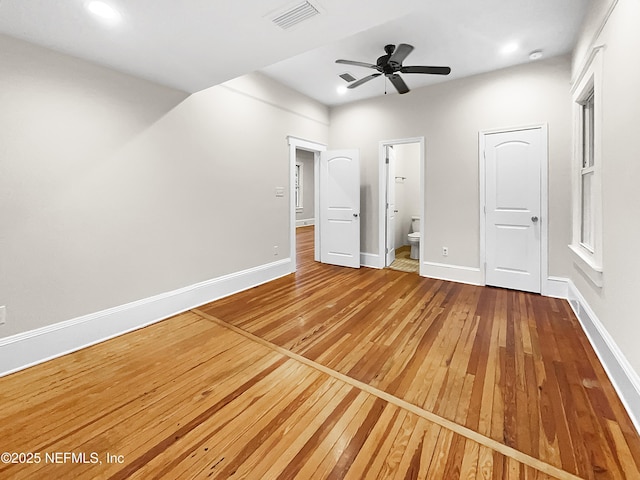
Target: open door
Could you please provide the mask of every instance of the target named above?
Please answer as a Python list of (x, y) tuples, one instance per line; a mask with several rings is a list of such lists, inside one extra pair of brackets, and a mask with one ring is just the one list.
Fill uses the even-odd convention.
[(320, 155), (319, 195), (320, 199), (320, 261), (324, 263), (355, 268), (360, 268), (360, 185), (359, 154), (358, 150), (339, 150), (335, 151), (323, 151)]
[(386, 266), (391, 265), (395, 259), (395, 243), (396, 215), (397, 211), (396, 207), (395, 182), (396, 159), (393, 145), (386, 145), (386, 151), (387, 179), (386, 218)]

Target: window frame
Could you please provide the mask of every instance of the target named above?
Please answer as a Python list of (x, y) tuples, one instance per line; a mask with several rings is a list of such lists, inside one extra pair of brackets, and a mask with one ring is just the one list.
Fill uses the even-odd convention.
[[(580, 231), (579, 242), (581, 246), (593, 255), (595, 252), (595, 203), (593, 187), (593, 183), (595, 183), (595, 147), (594, 143), (595, 139), (595, 107), (594, 96), (595, 90), (591, 82), (590, 88), (587, 88), (586, 94), (586, 98), (579, 100), (580, 110), (579, 126), (581, 133), (580, 144), (581, 148), (580, 155), (580, 177), (579, 181), (580, 199)], [(589, 190), (588, 195), (585, 195), (585, 185), (589, 184)], [(585, 206), (588, 202), (588, 212)], [(591, 179), (587, 183), (585, 179)]]
[[(597, 47), (592, 51), (580, 76), (574, 83), (572, 90), (574, 121), (573, 192), (573, 221), (572, 242), (569, 247), (573, 255), (574, 262), (596, 286), (603, 287), (602, 236), (602, 190), (601, 186), (602, 156), (602, 47)], [(589, 185), (589, 193), (585, 195), (584, 185)]]

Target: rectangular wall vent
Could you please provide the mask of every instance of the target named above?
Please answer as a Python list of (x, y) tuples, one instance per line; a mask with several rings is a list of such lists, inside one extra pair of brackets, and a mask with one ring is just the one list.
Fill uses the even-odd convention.
[(272, 19), (273, 23), (286, 30), (308, 19), (320, 14), (320, 13), (312, 4), (306, 1), (278, 14), (275, 18)]

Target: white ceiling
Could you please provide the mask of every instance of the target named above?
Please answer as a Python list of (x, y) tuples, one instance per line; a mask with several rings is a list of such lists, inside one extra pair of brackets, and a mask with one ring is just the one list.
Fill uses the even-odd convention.
[[(84, 7), (87, 0), (0, 0), (0, 33), (15, 37), (188, 92), (195, 92), (246, 73), (258, 70), (328, 105), (384, 94), (386, 80), (380, 77), (340, 97), (335, 88), (345, 82), (336, 76), (346, 70), (358, 78), (374, 72), (368, 69), (335, 64), (337, 58), (374, 63), (387, 43), (409, 43), (416, 47), (405, 61), (405, 65), (449, 65), (452, 69), (451, 76), (403, 75), (410, 88), (496, 69), (528, 61), (529, 51), (542, 48), (546, 57), (570, 52), (590, 0), (346, 0), (310, 0), (321, 14), (285, 31), (270, 21), (275, 15), (302, 0), (104, 0), (120, 11), (123, 20), (117, 25), (107, 25), (88, 14)], [(509, 55), (502, 55), (499, 50), (506, 42), (518, 42), (520, 49)], [(388, 93), (396, 92), (388, 84)]]
[[(535, 50), (543, 50), (543, 58), (566, 54), (572, 50), (589, 2), (585, 0), (449, 0), (438, 2), (424, 2), (425, 7), (399, 18), (262, 69), (265, 74), (299, 91), (330, 105), (381, 95), (386, 92), (396, 94), (394, 87), (381, 76), (340, 96), (336, 90), (339, 85), (349, 85), (337, 75), (347, 72), (360, 79), (376, 71), (367, 68), (338, 64), (334, 61), (339, 58), (375, 64), (378, 57), (384, 54), (384, 45), (406, 43), (413, 45), (416, 49), (404, 60), (404, 65), (420, 65), (451, 66), (452, 72), (449, 76), (410, 74), (401, 75), (410, 89), (494, 70), (530, 61), (529, 54)], [(508, 55), (501, 52), (503, 47), (512, 42), (518, 45), (518, 49)]]

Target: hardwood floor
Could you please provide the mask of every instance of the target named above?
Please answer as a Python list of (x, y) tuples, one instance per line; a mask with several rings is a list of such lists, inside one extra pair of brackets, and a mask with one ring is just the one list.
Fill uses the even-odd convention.
[[(313, 228), (299, 229), (298, 273), (207, 305), (146, 328), (0, 379), (0, 451), (40, 453), (40, 463), (24, 464), (0, 463), (0, 478), (202, 478), (301, 479), (348, 478), (499, 479), (640, 478), (640, 440), (597, 359), (566, 302), (519, 292), (449, 283), (391, 270), (347, 269), (313, 263)], [(74, 452), (76, 457), (65, 459), (63, 452)]]

